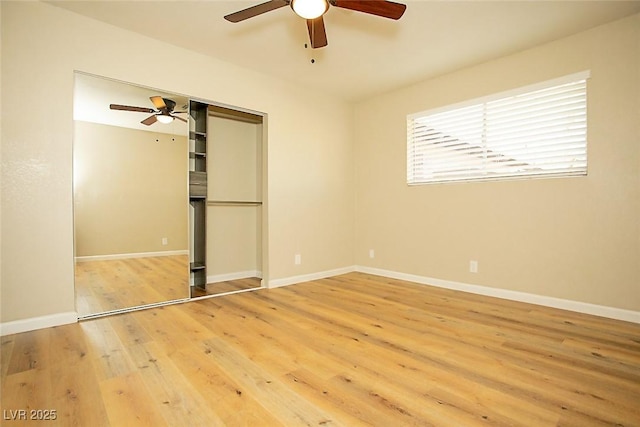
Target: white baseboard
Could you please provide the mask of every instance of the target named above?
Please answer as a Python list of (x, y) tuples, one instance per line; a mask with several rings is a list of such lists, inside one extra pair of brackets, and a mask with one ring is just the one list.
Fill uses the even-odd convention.
[(237, 280), (247, 278), (262, 278), (262, 272), (255, 270), (251, 270), (249, 271), (245, 271), (228, 273), (215, 275), (207, 276), (207, 284), (215, 283), (233, 280)]
[(64, 312), (55, 314), (1, 323), (0, 326), (0, 335), (2, 336), (25, 332), (51, 327), (74, 323), (78, 321), (78, 312)]
[(75, 257), (75, 262), (101, 261), (108, 260), (127, 259), (138, 258), (157, 257), (168, 256), (185, 255), (189, 255), (189, 250), (174, 250), (172, 251), (165, 251), (151, 252), (135, 253), (113, 254), (102, 255), (88, 256), (79, 256)]
[[(577, 312), (614, 319), (640, 324), (640, 312), (545, 296), (516, 291), (495, 288), (421, 276), (365, 266), (350, 266), (337, 269), (279, 279), (270, 280), (267, 287), (274, 288), (346, 274), (354, 271), (427, 285), (527, 303)], [(77, 312), (66, 312), (51, 315), (0, 323), (0, 336), (30, 331), (50, 327), (63, 325), (77, 322), (78, 318)], [(212, 278), (230, 277), (232, 275), (248, 273), (245, 277), (260, 277), (256, 271), (210, 276)], [(233, 280), (231, 277), (223, 280)]]
[(278, 279), (270, 280), (267, 285), (268, 288), (274, 288), (291, 285), (304, 282), (312, 281), (334, 276), (349, 273), (355, 271), (355, 266), (350, 266), (337, 269), (302, 275)]
[(355, 271), (428, 285), (510, 300), (528, 303), (609, 318), (631, 322), (640, 324), (640, 312), (570, 300), (563, 299), (503, 289), (463, 283), (427, 277), (381, 269), (363, 266), (356, 266)]

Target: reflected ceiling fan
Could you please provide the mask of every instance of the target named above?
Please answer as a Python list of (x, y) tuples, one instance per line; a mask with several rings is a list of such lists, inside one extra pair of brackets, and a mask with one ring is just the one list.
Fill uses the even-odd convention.
[(228, 15), (224, 17), (228, 21), (236, 23), (279, 8), (289, 5), (297, 15), (307, 20), (307, 25), (312, 48), (320, 48), (328, 45), (323, 16), (331, 6), (347, 9), (397, 20), (403, 15), (406, 9), (406, 5), (386, 0), (272, 0)]
[(137, 112), (152, 113), (152, 115), (141, 121), (141, 123), (148, 126), (158, 121), (165, 124), (171, 123), (175, 118), (187, 123), (187, 120), (174, 114), (186, 113), (184, 112), (175, 112), (174, 110), (176, 102), (170, 99), (164, 98), (160, 96), (153, 96), (149, 98), (156, 108), (155, 110), (151, 108), (130, 106), (115, 104), (110, 104), (110, 109), (115, 110), (130, 111)]

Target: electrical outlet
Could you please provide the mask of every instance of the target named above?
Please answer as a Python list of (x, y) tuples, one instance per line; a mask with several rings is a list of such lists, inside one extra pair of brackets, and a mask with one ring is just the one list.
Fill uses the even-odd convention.
[(474, 260), (471, 260), (469, 263), (469, 271), (472, 273), (478, 273), (478, 261)]
[(162, 245), (168, 245), (168, 239), (167, 237), (163, 237), (162, 240)]
[(373, 259), (374, 257), (375, 259), (375, 254), (374, 249), (370, 249), (369, 252), (369, 257)]
[(294, 261), (295, 265), (300, 265), (301, 263), (301, 256), (300, 254), (296, 254), (294, 258)]

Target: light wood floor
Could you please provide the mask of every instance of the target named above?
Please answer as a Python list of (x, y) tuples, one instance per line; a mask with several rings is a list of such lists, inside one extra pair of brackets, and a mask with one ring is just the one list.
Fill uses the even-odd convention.
[[(2, 410), (56, 409), (58, 420), (37, 425), (92, 426), (232, 426), (365, 425), (388, 426), (415, 425), (452, 426), (640, 426), (640, 325), (445, 290), (357, 273), (271, 290), (260, 290), (87, 321), (82, 323), (2, 337)], [(29, 424), (15, 421), (4, 421), (5, 426)]]
[(207, 284), (204, 290), (189, 286), (189, 261), (186, 255), (173, 256), (151, 257), (79, 262), (75, 266), (75, 278), (76, 308), (80, 316), (85, 316), (155, 303), (189, 298), (191, 292), (191, 298), (259, 288), (261, 287), (261, 278), (248, 278)]
[(189, 260), (187, 255), (168, 256), (80, 262), (75, 264), (75, 277), (76, 309), (81, 316), (160, 302), (189, 298)]
[(262, 280), (256, 277), (246, 278), (226, 281), (207, 284), (204, 290), (194, 286), (192, 289), (192, 297), (198, 297), (212, 295), (217, 295), (230, 292), (243, 291), (260, 288)]

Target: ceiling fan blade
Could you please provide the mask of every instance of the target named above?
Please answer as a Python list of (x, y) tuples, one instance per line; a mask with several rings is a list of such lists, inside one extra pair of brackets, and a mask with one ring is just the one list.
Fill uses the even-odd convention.
[(116, 104), (110, 104), (110, 109), (114, 110), (131, 111), (136, 112), (153, 113), (156, 111), (150, 108), (142, 107), (128, 106)]
[(242, 21), (273, 10), (289, 5), (289, 1), (285, 0), (272, 0), (228, 15), (223, 17), (228, 21), (235, 23)]
[(403, 15), (406, 9), (406, 5), (386, 0), (331, 0), (332, 4), (337, 7), (348, 9), (392, 19), (397, 20)]
[(164, 100), (161, 96), (151, 96), (150, 99), (156, 108), (158, 110), (162, 110), (167, 108), (167, 107)]
[(181, 117), (177, 116), (176, 116), (172, 114), (172, 117), (175, 119), (181, 120), (182, 121), (186, 123), (187, 123), (187, 120)]
[(315, 19), (307, 19), (307, 25), (309, 33), (309, 36), (312, 48), (319, 48), (327, 46), (327, 37), (324, 23), (322, 15)]
[(140, 122), (143, 124), (148, 126), (156, 122), (157, 120), (156, 115), (151, 115), (153, 116), (150, 116), (146, 119)]

